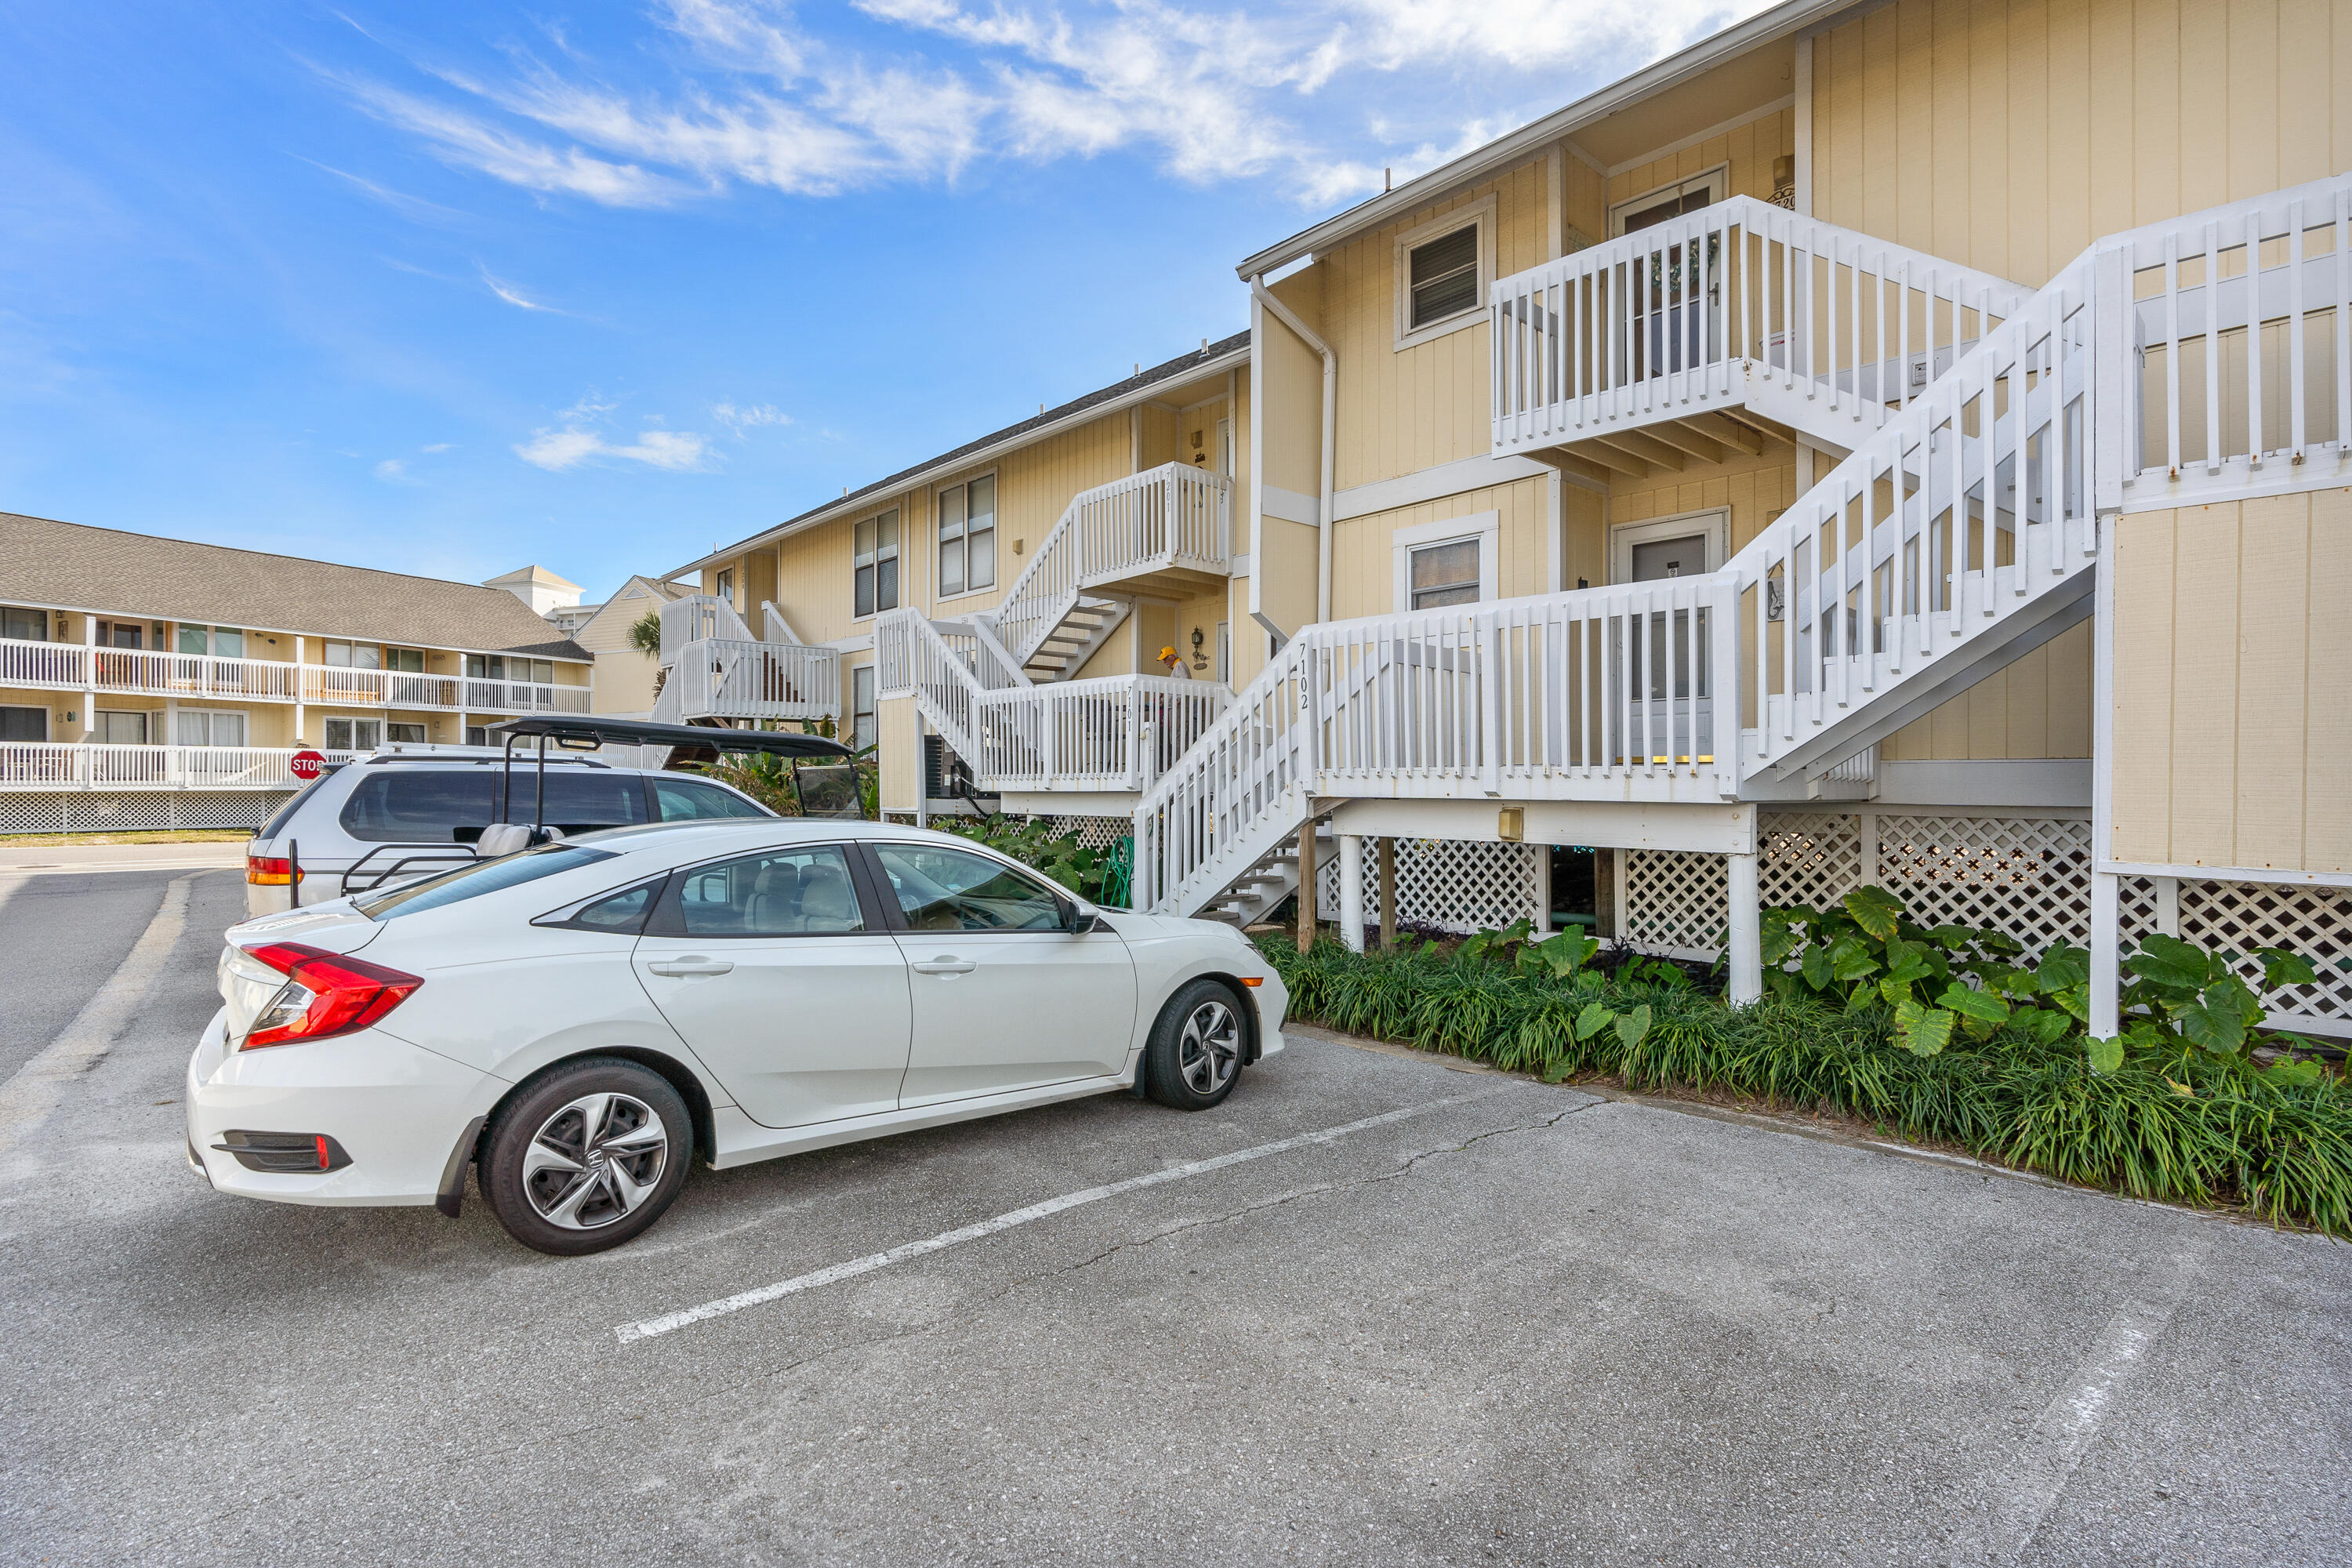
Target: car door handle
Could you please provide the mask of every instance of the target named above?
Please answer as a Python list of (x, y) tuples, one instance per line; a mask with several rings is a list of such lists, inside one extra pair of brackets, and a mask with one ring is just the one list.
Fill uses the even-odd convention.
[(673, 960), (650, 962), (647, 967), (654, 974), (675, 977), (719, 975), (730, 973), (733, 967), (731, 961), (709, 959), (697, 955)]
[(932, 960), (914, 962), (911, 966), (915, 972), (929, 974), (957, 974), (969, 973), (976, 968), (975, 961), (947, 955), (940, 955)]

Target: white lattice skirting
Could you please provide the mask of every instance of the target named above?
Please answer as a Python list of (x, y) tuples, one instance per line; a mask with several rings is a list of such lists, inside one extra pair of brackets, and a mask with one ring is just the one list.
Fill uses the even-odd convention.
[[(1856, 888), (1874, 883), (1897, 895), (1921, 925), (1954, 923), (1998, 931), (2033, 949), (2059, 940), (2086, 943), (2091, 858), (2089, 824), (2081, 820), (1864, 813), (1767, 812), (1759, 818), (1759, 897), (1765, 908), (1832, 905)], [(1689, 852), (1631, 850), (1625, 854), (1623, 932), (1633, 942), (1709, 960), (1719, 951), (1727, 921), (1727, 879), (1723, 857)]]
[(163, 791), (109, 794), (102, 792), (0, 793), (0, 833), (85, 832), (172, 829), (259, 827), (292, 795), (290, 791), (254, 791), (214, 793)]
[[(2282, 948), (2310, 959), (2320, 974), (2316, 985), (2285, 987), (2263, 996), (2275, 1025), (2341, 1036), (2352, 1032), (2352, 973), (2344, 965), (2352, 959), (2352, 889), (2225, 881), (2179, 879), (2169, 887), (2147, 878), (2123, 878), (2118, 894), (2121, 942), (2126, 951), (2149, 932), (2165, 931), (2208, 949), (2245, 952), (2263, 947)], [(2259, 990), (2260, 964), (2249, 963), (2240, 973)]]
[[(1499, 928), (1538, 913), (1543, 902), (1545, 846), (1514, 843), (1398, 838), (1395, 858), (1397, 914), (1400, 921), (1459, 933)], [(1378, 920), (1378, 839), (1363, 838), (1365, 914), (1368, 928), (1376, 928)], [(1318, 908), (1335, 921), (1339, 909), (1339, 860), (1334, 851), (1318, 868)]]

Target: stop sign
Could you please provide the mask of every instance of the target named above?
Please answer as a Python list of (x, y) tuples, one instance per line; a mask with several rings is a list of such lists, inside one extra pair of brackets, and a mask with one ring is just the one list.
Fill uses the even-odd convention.
[(317, 779), (324, 771), (327, 760), (321, 752), (314, 750), (303, 750), (295, 753), (289, 761), (289, 770), (296, 779), (308, 782)]

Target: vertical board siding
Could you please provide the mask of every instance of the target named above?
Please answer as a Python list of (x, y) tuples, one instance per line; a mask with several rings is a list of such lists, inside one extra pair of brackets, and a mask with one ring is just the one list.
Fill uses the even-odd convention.
[(1889, 761), (1945, 761), (2088, 758), (2093, 751), (2092, 627), (2084, 622), (2021, 657), (1887, 738), (1880, 754)]
[(1727, 194), (1769, 200), (1773, 192), (1773, 163), (1778, 157), (1794, 152), (1795, 120), (1793, 110), (1783, 109), (1666, 156), (1620, 170), (1607, 180), (1607, 200), (1611, 206), (1719, 165), (1727, 164)]
[(1476, 489), (1444, 499), (1350, 519), (1341, 523), (1334, 539), (1332, 614), (1335, 621), (1391, 613), (1402, 608), (1394, 603), (1394, 533), (1401, 528), (1491, 511), (1497, 512), (1496, 591), (1501, 598), (1523, 597), (1547, 592), (1550, 560), (1549, 483), (1538, 477)]
[(1817, 216), (2037, 287), (2098, 236), (2282, 188), (2352, 167), (2352, 0), (1897, 0), (1816, 39), (1812, 203)]
[(1612, 527), (1727, 506), (1731, 513), (1731, 548), (1736, 552), (1761, 531), (1769, 521), (1796, 500), (1796, 468), (1790, 449), (1771, 442), (1764, 454), (1711, 465), (1695, 459), (1682, 472), (1663, 472), (1643, 479), (1622, 479), (1611, 489), (1607, 517)]
[(2344, 721), (2346, 672), (2352, 668), (2352, 491), (2340, 489), (2122, 516), (2116, 532), (2115, 858), (2131, 862), (2337, 872), (2352, 869), (2352, 810), (2345, 780), (2352, 767), (2352, 725)]

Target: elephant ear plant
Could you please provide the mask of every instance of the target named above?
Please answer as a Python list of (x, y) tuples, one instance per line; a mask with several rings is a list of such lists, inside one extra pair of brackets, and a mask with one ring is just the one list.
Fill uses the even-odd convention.
[(1855, 889), (1833, 908), (1769, 910), (1761, 917), (1761, 951), (1767, 988), (1779, 997), (1840, 1000), (1850, 1013), (1878, 1005), (1890, 1009), (1898, 1044), (1921, 1058), (1939, 1055), (1958, 1034), (1979, 1042), (2012, 1025), (2043, 1045), (2058, 1039), (2087, 1016), (2088, 952), (2067, 943), (2053, 943), (2029, 962), (2021, 945), (2002, 933), (1952, 924), (1924, 928), (1908, 920), (1900, 900), (1875, 886)]
[[(2212, 952), (2173, 936), (2151, 934), (2120, 963), (2132, 978), (2121, 994), (2126, 1026), (2120, 1038), (2094, 1042), (2091, 1059), (2104, 1072), (2116, 1069), (2126, 1046), (2163, 1047), (2186, 1043), (2214, 1058), (2233, 1058), (2249, 1046), (2266, 1011), (2259, 996), (2242, 976), (2241, 968), (2260, 964), (2264, 992), (2316, 982), (2316, 970), (2307, 958), (2278, 948), (2262, 948), (2242, 957)], [(2315, 1075), (2322, 1070), (2315, 1060), (2279, 1062), (2269, 1070)], [(2279, 1043), (2315, 1051), (2313, 1041), (2284, 1033)]]

